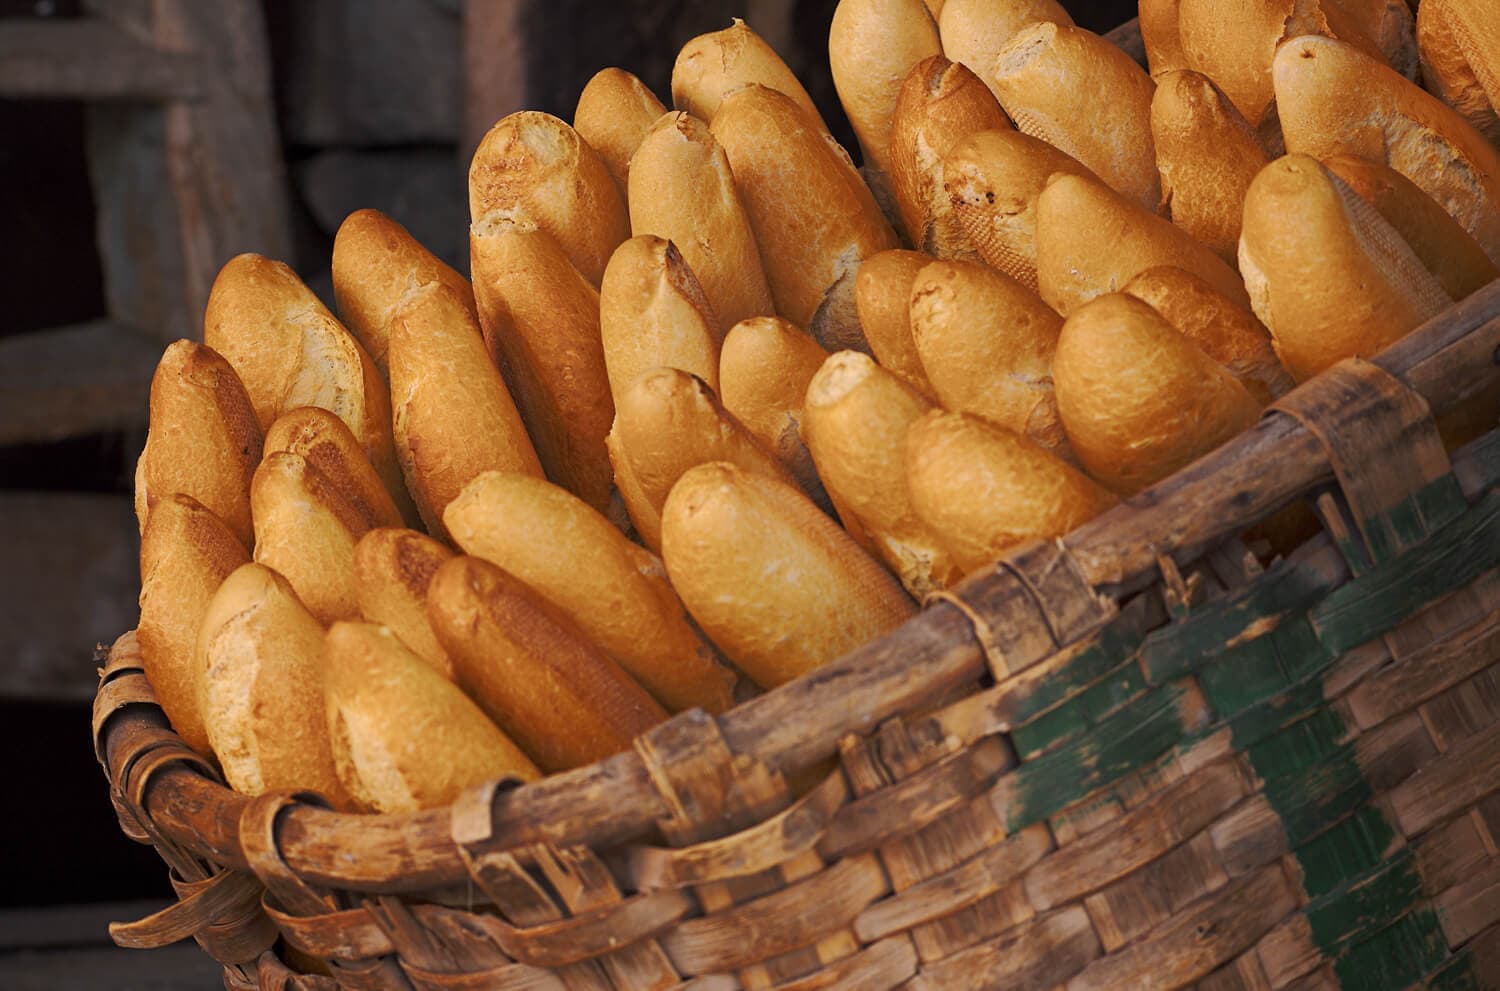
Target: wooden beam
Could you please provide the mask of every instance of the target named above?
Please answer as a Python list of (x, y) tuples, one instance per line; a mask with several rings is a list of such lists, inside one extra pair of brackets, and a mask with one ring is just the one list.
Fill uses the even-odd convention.
[(0, 445), (54, 441), (83, 434), (142, 427), (146, 424), (149, 384), (161, 351), (160, 344), (109, 320), (0, 338)]
[(203, 63), (197, 57), (160, 51), (115, 26), (96, 19), (52, 20), (7, 19), (0, 22), (0, 97), (11, 99), (73, 99), (95, 101), (160, 101), (192, 97), (197, 92)]

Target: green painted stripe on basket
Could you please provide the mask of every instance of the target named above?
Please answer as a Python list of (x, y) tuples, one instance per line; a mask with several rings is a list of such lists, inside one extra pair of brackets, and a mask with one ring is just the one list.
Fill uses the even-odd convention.
[(1353, 747), (1343, 743), (1347, 728), (1337, 713), (1324, 708), (1248, 749), (1249, 760), (1264, 786), (1264, 794), (1282, 821), (1290, 846), (1295, 849), (1369, 802), (1374, 795), (1356, 759)]
[(1012, 740), (1019, 758), (1029, 760), (1097, 724), (1120, 707), (1141, 696), (1147, 689), (1145, 677), (1137, 663), (1129, 662), (1119, 667), (1071, 699), (1041, 715), (1031, 722), (1012, 729)]
[(1400, 555), (1401, 549), (1419, 543), (1464, 513), (1468, 507), (1456, 478), (1448, 473), (1387, 511), (1374, 517), (1365, 527), (1369, 534), (1373, 562), (1377, 567), (1389, 563)]
[(1394, 988), (1406, 988), (1445, 962), (1447, 946), (1434, 912), (1424, 910), (1407, 915), (1369, 939), (1355, 945), (1334, 961), (1334, 972), (1343, 991), (1389, 991)]
[[(1403, 849), (1390, 861), (1348, 881), (1340, 888), (1313, 901), (1305, 909), (1314, 942), (1330, 957), (1333, 949), (1342, 944), (1369, 938), (1411, 912), (1422, 896), (1422, 887), (1410, 851)], [(1312, 857), (1300, 850), (1296, 855), (1299, 863), (1309, 863)]]
[(1276, 699), (1325, 670), (1333, 663), (1334, 656), (1321, 642), (1305, 616), (1286, 620), (1264, 636), (1229, 649), (1199, 670), (1198, 680), (1215, 711), (1228, 718), (1232, 718), (1268, 701)]
[(1057, 669), (1028, 688), (1029, 694), (1012, 696), (1005, 703), (1012, 725), (1023, 724), (1085, 691), (1132, 656), (1145, 638), (1134, 617), (1122, 616), (1100, 631), (1093, 642)]
[(1375, 871), (1390, 858), (1394, 850), (1399, 849), (1399, 837), (1378, 808), (1370, 805), (1305, 843), (1295, 853), (1303, 875), (1302, 887), (1310, 898), (1317, 899), (1330, 895), (1349, 884), (1352, 880)]
[(1492, 493), (1452, 524), (1375, 571), (1351, 580), (1330, 594), (1310, 613), (1324, 645), (1338, 654), (1386, 632), (1435, 599), (1470, 583), (1475, 577), (1500, 564), (1500, 493)]
[(1473, 952), (1466, 948), (1459, 951), (1426, 979), (1420, 987), (1426, 991), (1485, 991), (1485, 987), (1474, 970)]

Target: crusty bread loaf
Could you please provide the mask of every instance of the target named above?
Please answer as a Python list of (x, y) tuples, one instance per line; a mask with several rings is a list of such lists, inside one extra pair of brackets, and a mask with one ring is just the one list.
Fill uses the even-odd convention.
[(1010, 277), (977, 263), (938, 260), (921, 269), (910, 290), (911, 327), (915, 344), (939, 403), (946, 409), (970, 413), (1025, 436), (1053, 454), (1068, 458), (1066, 438), (1058, 416), (1051, 378), (1051, 363), (1063, 320), (1038, 295)]
[(958, 218), (983, 261), (1032, 289), (1037, 289), (1036, 252), (1036, 202), (1049, 177), (1060, 172), (1093, 177), (1093, 173), (1070, 156), (1038, 138), (1012, 130), (994, 130), (973, 134), (953, 145), (944, 161), (944, 184)]
[(394, 431), (402, 469), (429, 533), (442, 537), (442, 511), (472, 477), (486, 470), (507, 470), (541, 476), (542, 469), (534, 446), (504, 380), (490, 359), (479, 327), (455, 292), (439, 283), (428, 283), (410, 289), (392, 313), (390, 341)]
[(1151, 125), (1162, 186), (1163, 205), (1169, 207), (1172, 222), (1211, 249), (1230, 265), (1235, 264), (1245, 195), (1251, 181), (1269, 159), (1254, 130), (1207, 76), (1188, 70), (1160, 74), (1151, 107)]
[(261, 564), (245, 563), (227, 576), (214, 594), (203, 617), (195, 645), (199, 673), (199, 705), (211, 743), (229, 784), (242, 794), (255, 795), (282, 790), (318, 792), (338, 808), (351, 809), (353, 802), (336, 773), (325, 712), (324, 630), (281, 575)]
[(414, 509), (402, 478), (393, 443), (390, 401), (386, 382), (370, 356), (287, 265), (255, 254), (242, 254), (225, 263), (212, 286), (205, 314), (204, 341), (232, 364), (247, 392), (264, 431), (285, 411), (304, 406), (317, 406), (330, 410), (350, 428), (405, 519), (413, 519)]
[(961, 64), (936, 54), (914, 65), (901, 86), (893, 116), (890, 142), (889, 169), (892, 188), (910, 242), (937, 257), (977, 258), (977, 251), (954, 211), (953, 201), (944, 186), (944, 158), (956, 143), (974, 133), (1011, 127), (991, 92), (972, 71)]
[(617, 523), (627, 535), (633, 534), (642, 544), (660, 553), (660, 515), (658, 507), (653, 504), (637, 478), (616, 433), (612, 432), (606, 437), (606, 449), (613, 475), (620, 504), (624, 509), (628, 526)]
[(499, 120), (483, 138), (470, 165), (468, 182), (471, 220), (477, 223), (493, 213), (510, 220), (530, 222), (553, 237), (574, 266), (596, 289), (612, 251), (631, 234), (623, 195), (597, 152), (561, 119), (539, 111), (520, 111)]
[(1138, 5), (1140, 30), (1151, 77), (1158, 80), (1165, 73), (1188, 68), (1187, 58), (1182, 50), (1178, 24), (1179, 0), (1140, 0)]
[(1293, 380), (1276, 356), (1269, 331), (1249, 309), (1230, 300), (1199, 277), (1173, 266), (1160, 266), (1142, 271), (1125, 285), (1121, 291), (1150, 305), (1175, 329), (1234, 375), (1259, 403), (1266, 405), (1292, 388)]
[(751, 85), (727, 96), (712, 124), (713, 134), (724, 148), (749, 217), (778, 314), (813, 332), (825, 347), (830, 347), (830, 336), (843, 335), (852, 343), (863, 340), (857, 327), (833, 327), (825, 336), (814, 322), (825, 297), (836, 283), (846, 279), (852, 303), (853, 283), (859, 261), (879, 251), (897, 246), (896, 235), (885, 221), (873, 197), (848, 158), (791, 99), (765, 87)]
[(614, 415), (600, 334), (598, 294), (571, 264), (553, 238), (533, 224), (490, 217), (471, 226), (470, 242), (476, 295), (485, 339), (502, 360), (502, 369), (546, 475), (601, 510), (608, 504), (611, 476), (604, 442)]
[(221, 519), (192, 497), (178, 493), (160, 499), (142, 534), (140, 554), (141, 584), (137, 632), (145, 672), (161, 707), (178, 735), (199, 753), (211, 754), (211, 746), (199, 707), (200, 672), (196, 663), (196, 639), (211, 598), (226, 577), (251, 558), (235, 534)]
[(334, 240), (332, 259), (332, 278), (339, 314), (383, 373), (388, 374), (388, 323), (392, 312), (410, 287), (436, 281), (450, 288), (477, 321), (477, 315), (469, 281), (422, 246), (401, 224), (375, 209), (361, 209), (350, 214), (340, 226)]
[(1120, 49), (1103, 38), (1081, 28), (1042, 21), (1020, 28), (1001, 51), (989, 77), (1000, 103), (1020, 131), (1046, 141), (1075, 158), (1105, 182), (1145, 209), (1154, 210), (1160, 201), (1160, 186), (1152, 144), (1150, 117), (1153, 84), (1148, 74)]
[(1274, 62), (1274, 82), (1288, 151), (1323, 159), (1342, 151), (1375, 159), (1406, 175), (1444, 208), (1476, 239), (1492, 261), (1500, 265), (1500, 152), (1454, 110), (1375, 59), (1350, 46), (1327, 38), (1310, 36), (1297, 38), (1281, 47)]
[(1345, 357), (1370, 357), (1451, 304), (1447, 295), (1409, 247), (1373, 207), (1361, 199), (1316, 160), (1306, 155), (1289, 155), (1268, 165), (1252, 184), (1247, 200), (1239, 261), (1257, 314), (1272, 333), (1280, 358), (1295, 378), (1302, 382)]
[(629, 201), (632, 233), (657, 235), (674, 243), (697, 278), (717, 317), (716, 341), (738, 320), (774, 313), (774, 306), (755, 240), (727, 157), (705, 122), (684, 112), (662, 116), (644, 137), (634, 159)]
[(1000, 53), (1014, 35), (1030, 23), (1043, 21), (1072, 26), (1073, 20), (1058, 0), (951, 0), (938, 18), (939, 33), (944, 55), (968, 68), (993, 91), (992, 74)]
[(448, 529), (464, 552), (497, 565), (568, 616), (593, 643), (603, 649), (671, 712), (700, 707), (713, 714), (731, 707), (734, 676), (718, 662), (713, 650), (692, 627), (658, 557), (626, 539), (606, 518), (570, 493), (544, 480), (490, 471), (474, 479), (444, 513)]
[(859, 142), (865, 169), (888, 175), (892, 121), (901, 85), (914, 64), (942, 52), (937, 26), (922, 0), (840, 0), (834, 11), (830, 26), (828, 45), (831, 74), (839, 98)]
[(606, 270), (600, 291), (600, 324), (602, 344), (610, 388), (616, 404), (627, 387), (644, 372), (657, 367), (676, 368), (701, 378), (716, 393), (719, 387), (719, 328), (714, 312), (696, 276), (672, 241), (649, 234), (636, 236), (619, 245)]
[(373, 525), (385, 527), (401, 527), (405, 522), (347, 426), (332, 413), (318, 407), (301, 407), (286, 412), (273, 423), (265, 438), (264, 453), (290, 452), (301, 456), (353, 505), (355, 510)]
[(650, 127), (665, 113), (666, 109), (652, 91), (635, 75), (617, 67), (608, 67), (595, 74), (583, 88), (575, 109), (573, 127), (583, 140), (598, 153), (622, 193), (627, 189), (631, 159)]
[(907, 476), (914, 511), (949, 547), (959, 568), (967, 574), (991, 564), (1010, 549), (1032, 540), (1059, 537), (1113, 505), (1117, 499), (1079, 471), (1015, 432), (963, 413), (934, 410), (914, 423), (908, 432), (906, 455)]
[(924, 369), (913, 337), (910, 316), (911, 286), (917, 275), (934, 258), (926, 253), (901, 249), (878, 252), (862, 264), (856, 279), (856, 300), (860, 322), (871, 350), (880, 364), (925, 396), (934, 396), (933, 388)]
[(1416, 80), (1419, 70), (1419, 55), (1415, 32), (1415, 18), (1408, 0), (1337, 0), (1339, 7), (1367, 38), (1373, 42), (1383, 61), (1408, 79)]
[(1500, 146), (1500, 117), (1496, 114), (1500, 101), (1500, 9), (1485, 0), (1427, 0), (1417, 9), (1416, 26), (1422, 77), (1427, 89), (1456, 111), (1495, 145)]
[(375, 624), (340, 622), (328, 630), (323, 650), (328, 684), (326, 722), (339, 777), (362, 806), (379, 813), (401, 813), (450, 805), (465, 789), (493, 779), (511, 777), (527, 783), (542, 777), (534, 763), (458, 688), (409, 651), (390, 630)]
[(407, 648), (450, 680), (454, 678), (452, 662), (436, 639), (426, 614), (427, 589), (438, 568), (455, 554), (443, 543), (414, 530), (399, 528), (377, 528), (367, 532), (356, 544), (354, 556), (354, 583), (359, 611), (364, 620), (390, 629)]
[(139, 527), (143, 534), (155, 504), (178, 493), (188, 494), (220, 518), (247, 549), (253, 541), (249, 494), (250, 481), (263, 450), (262, 428), (245, 389), (231, 365), (209, 347), (182, 339), (167, 346), (154, 372), (150, 389), (150, 430), (136, 469), (134, 503)]
[(1068, 317), (1060, 336), (1053, 367), (1058, 405), (1072, 445), (1084, 467), (1100, 482), (1125, 496), (1159, 481), (1255, 423), (1261, 406), (1228, 371), (1175, 330), (1150, 306), (1121, 292), (1093, 299)]
[(810, 96), (793, 73), (769, 45), (741, 19), (735, 17), (730, 26), (719, 31), (702, 34), (688, 41), (677, 54), (672, 71), (671, 88), (674, 106), (703, 121), (712, 123), (725, 97), (747, 85), (756, 84), (781, 92), (798, 105), (816, 127), (827, 134), (827, 128)]
[(605, 653), (586, 639), (572, 622), (519, 580), (489, 562), (462, 555), (441, 566), (429, 587), (428, 610), (437, 638), (455, 662), (459, 683), (478, 704), (543, 770), (550, 773), (590, 763), (629, 748), (632, 739), (666, 718), (666, 712)]
[(714, 642), (755, 682), (769, 689), (813, 670), (897, 626), (916, 611), (893, 577), (795, 488), (721, 461), (691, 468), (675, 485), (662, 517), (665, 565), (689, 612)]
[(250, 487), (256, 537), (254, 560), (278, 572), (288, 581), (304, 605), (321, 624), (359, 617), (353, 574), (354, 547), (360, 537), (378, 522), (362, 515), (345, 493), (299, 454), (283, 451), (268, 454), (258, 467)]
[(1452, 299), (1459, 301), (1500, 276), (1500, 271), (1474, 239), (1434, 200), (1408, 178), (1391, 168), (1354, 155), (1342, 154), (1329, 157), (1323, 164), (1363, 199), (1372, 205), (1412, 249), (1428, 271), (1435, 276)]
[(879, 557), (898, 575), (906, 589), (919, 599), (961, 577), (947, 550), (911, 509), (903, 462), (907, 428), (930, 409), (932, 404), (864, 354), (849, 351), (832, 354), (809, 384), (804, 408), (803, 435), (827, 490), (837, 503), (841, 516), (851, 512), (872, 542)]
[(1089, 299), (1119, 289), (1143, 270), (1168, 264), (1194, 273), (1237, 304), (1249, 305), (1245, 289), (1237, 272), (1199, 241), (1164, 219), (1141, 208), (1096, 180), (1072, 175), (1058, 175), (1049, 182), (1037, 200), (1037, 254), (1038, 288), (1043, 300), (1065, 316)]

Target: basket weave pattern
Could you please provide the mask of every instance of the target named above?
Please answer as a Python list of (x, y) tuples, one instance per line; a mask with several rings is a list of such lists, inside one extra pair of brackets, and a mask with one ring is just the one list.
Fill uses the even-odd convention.
[[(633, 752), (523, 788), (492, 781), (449, 808), (410, 816), (352, 817), (321, 810), (315, 796), (236, 797), (164, 724), (128, 633), (107, 653), (95, 713), (95, 737), (124, 831), (160, 850), (183, 900), (153, 917), (113, 929), (119, 943), (148, 946), (192, 936), (225, 965), (228, 988), (497, 989), (1154, 988), (1500, 988), (1500, 432), (1493, 430), (1448, 460), (1422, 392), (1441, 412), (1494, 387), (1500, 355), (1500, 282), (1369, 363), (1351, 359), (1286, 397), (1251, 433), (1063, 541), (1032, 545), (946, 594), (891, 637), (718, 719), (686, 712), (639, 739)], [(1235, 536), (1296, 494), (1314, 504), (1322, 532), (1264, 571)]]

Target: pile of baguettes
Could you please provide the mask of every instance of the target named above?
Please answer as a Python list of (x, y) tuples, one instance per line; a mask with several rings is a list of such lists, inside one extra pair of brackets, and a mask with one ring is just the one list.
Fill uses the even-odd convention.
[(723, 710), (746, 693), (793, 679), (901, 623), (923, 598), (1024, 540), (1059, 535), (1243, 430), (1275, 396), (1345, 356), (1373, 353), (1495, 276), (1500, 255), (1500, 5), (1490, 0), (1428, 0), (1414, 16), (1402, 0), (1142, 0), (1150, 74), (1046, 0), (843, 0), (828, 41), (834, 78), (865, 155), (857, 172), (784, 62), (744, 23), (690, 41), (673, 69), (671, 113), (629, 72), (606, 68), (582, 92), (573, 127), (538, 111), (506, 116), (484, 138), (470, 169), (472, 287), (385, 216), (364, 210), (346, 219), (333, 248), (337, 320), (284, 263), (244, 254), (222, 268), (206, 310), (204, 343), (172, 343), (151, 384), (151, 432), (136, 475), (143, 583), (139, 637), (148, 674), (174, 727), (241, 791), (318, 790), (338, 808), (395, 811), (445, 804), (472, 783), (510, 773), (526, 780), (608, 756), (677, 709)]

